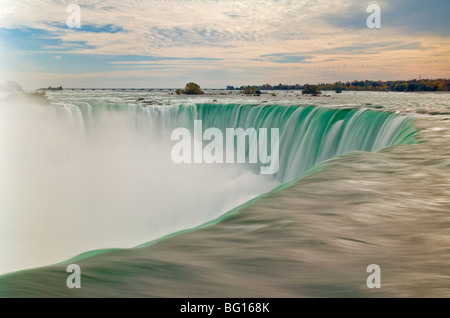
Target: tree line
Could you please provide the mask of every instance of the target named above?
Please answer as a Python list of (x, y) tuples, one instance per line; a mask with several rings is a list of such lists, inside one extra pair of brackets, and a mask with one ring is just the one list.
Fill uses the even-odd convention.
[[(349, 91), (386, 91), (409, 92), (432, 91), (450, 91), (450, 79), (424, 79), (418, 80), (414, 79), (414, 80), (381, 81), (365, 80), (358, 81), (358, 80), (344, 82), (326, 83), (320, 83), (317, 85), (320, 90)], [(289, 85), (281, 84), (273, 86), (268, 84), (257, 86), (258, 85), (250, 86), (242, 86), (239, 88), (235, 88), (242, 90), (251, 87), (256, 89), (254, 90), (302, 90), (311, 85), (308, 84), (300, 85), (301, 84)], [(233, 88), (229, 86), (228, 89)]]

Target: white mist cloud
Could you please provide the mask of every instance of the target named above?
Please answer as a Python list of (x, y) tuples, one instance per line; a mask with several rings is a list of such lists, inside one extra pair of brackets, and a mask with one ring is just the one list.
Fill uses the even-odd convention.
[[(272, 177), (263, 176), (240, 165), (175, 165), (170, 158), (171, 148), (174, 144), (170, 139), (171, 127), (170, 116), (159, 118), (157, 108), (153, 115), (131, 108), (122, 112), (107, 111), (87, 112), (82, 116), (79, 108), (68, 105), (51, 106), (13, 105), (0, 104), (0, 212), (0, 273), (56, 263), (93, 249), (108, 248), (133, 247), (174, 232), (203, 224), (260, 194), (271, 190), (279, 184)], [(108, 103), (114, 103), (118, 98), (111, 97)], [(109, 104), (100, 98), (99, 103)], [(183, 125), (181, 120), (173, 125)]]

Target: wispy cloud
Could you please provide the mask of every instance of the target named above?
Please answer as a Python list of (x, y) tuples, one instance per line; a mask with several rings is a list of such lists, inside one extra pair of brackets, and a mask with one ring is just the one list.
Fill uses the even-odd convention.
[(346, 76), (387, 79), (394, 74), (397, 78), (407, 78), (418, 73), (432, 77), (449, 75), (447, 70), (450, 63), (450, 21), (447, 17), (450, 4), (449, 0), (431, 0), (427, 2), (416, 0), (378, 1), (382, 9), (382, 30), (370, 30), (366, 26), (368, 0), (324, 0), (320, 1), (300, 0), (220, 0), (118, 1), (78, 1), (81, 7), (81, 28), (69, 29), (66, 25), (68, 2), (54, 0), (24, 1), (4, 0), (0, 6), (0, 68), (9, 74), (23, 74), (24, 69), (31, 69), (48, 74), (78, 74), (96, 72), (103, 73), (112, 72), (118, 68), (135, 72), (160, 66), (161, 72), (152, 73), (152, 77), (166, 78), (172, 75), (174, 84), (184, 78), (201, 76), (213, 82), (221, 81), (222, 85), (239, 80), (241, 84), (270, 82), (344, 80)]
[[(382, 27), (393, 29), (400, 33), (407, 34), (435, 34), (445, 36), (450, 36), (450, 20), (448, 17), (450, 10), (450, 1), (446, 0), (431, 0), (427, 1), (419, 0), (398, 0), (394, 1), (382, 0), (375, 1), (381, 8), (382, 20)], [(369, 4), (374, 3), (372, 0), (352, 1), (346, 1), (338, 0), (339, 2), (327, 13), (323, 15), (323, 19), (335, 27), (358, 29), (364, 28), (367, 16), (366, 9)]]
[(307, 61), (312, 56), (301, 56), (293, 54), (285, 53), (275, 53), (273, 54), (269, 54), (261, 55), (262, 60), (265, 60), (276, 63), (311, 63)]
[[(70, 30), (78, 32), (95, 33), (112, 33), (112, 34), (120, 32), (126, 32), (122, 27), (111, 24), (98, 25), (92, 24), (83, 24), (83, 26), (79, 28), (73, 28)], [(67, 30), (67, 24), (54, 21), (48, 23), (49, 26), (64, 30)]]

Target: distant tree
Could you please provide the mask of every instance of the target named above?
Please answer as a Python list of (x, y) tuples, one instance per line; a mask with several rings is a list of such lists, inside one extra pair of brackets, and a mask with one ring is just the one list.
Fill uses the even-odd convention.
[(257, 88), (258, 87), (252, 86), (246, 86), (248, 87), (243, 87), (241, 91), (242, 94), (252, 95), (256, 94)]
[(273, 87), (272, 86), (268, 84), (263, 84), (265, 85), (259, 86), (260, 91), (261, 90), (273, 90)]
[(407, 86), (407, 91), (411, 92), (413, 91), (417, 91), (418, 85), (415, 83), (408, 83)]
[(448, 86), (447, 82), (444, 81), (440, 81), (438, 84), (438, 90), (441, 91), (446, 91), (448, 90)]
[(314, 96), (318, 96), (316, 95), (321, 94), (321, 92), (318, 85), (313, 85), (305, 84), (303, 91), (302, 89), (302, 94), (312, 94)]
[(204, 93), (201, 89), (199, 85), (193, 82), (189, 82), (191, 83), (186, 84), (185, 89), (181, 91), (183, 95), (184, 94), (188, 94), (199, 95), (204, 94)]
[[(320, 94), (320, 90), (341, 91), (406, 91), (410, 92), (425, 91), (450, 91), (450, 79), (437, 79), (433, 80), (425, 79), (420, 80), (412, 79), (414, 80), (400, 81), (388, 81), (384, 82), (379, 80), (378, 81), (368, 80), (356, 80), (349, 82), (321, 83), (317, 85), (298, 85), (300, 84), (292, 85), (280, 84), (273, 86), (266, 84), (259, 86), (241, 86), (240, 89), (242, 94), (248, 94), (252, 95), (257, 94), (257, 90), (303, 90), (305, 94)], [(318, 91), (314, 87), (317, 87)]]

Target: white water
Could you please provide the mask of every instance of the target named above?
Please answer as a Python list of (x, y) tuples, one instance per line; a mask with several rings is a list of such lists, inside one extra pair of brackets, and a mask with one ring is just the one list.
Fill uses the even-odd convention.
[(1, 104), (0, 112), (0, 274), (59, 262), (90, 250), (113, 247), (118, 248), (132, 247), (180, 230), (194, 227), (216, 218), (225, 212), (279, 185), (272, 177), (256, 174), (242, 165), (175, 165), (170, 158), (170, 150), (174, 143), (170, 139), (170, 129), (148, 116), (136, 116), (136, 112), (115, 112), (104, 110), (83, 116), (77, 106), (42, 106)]

